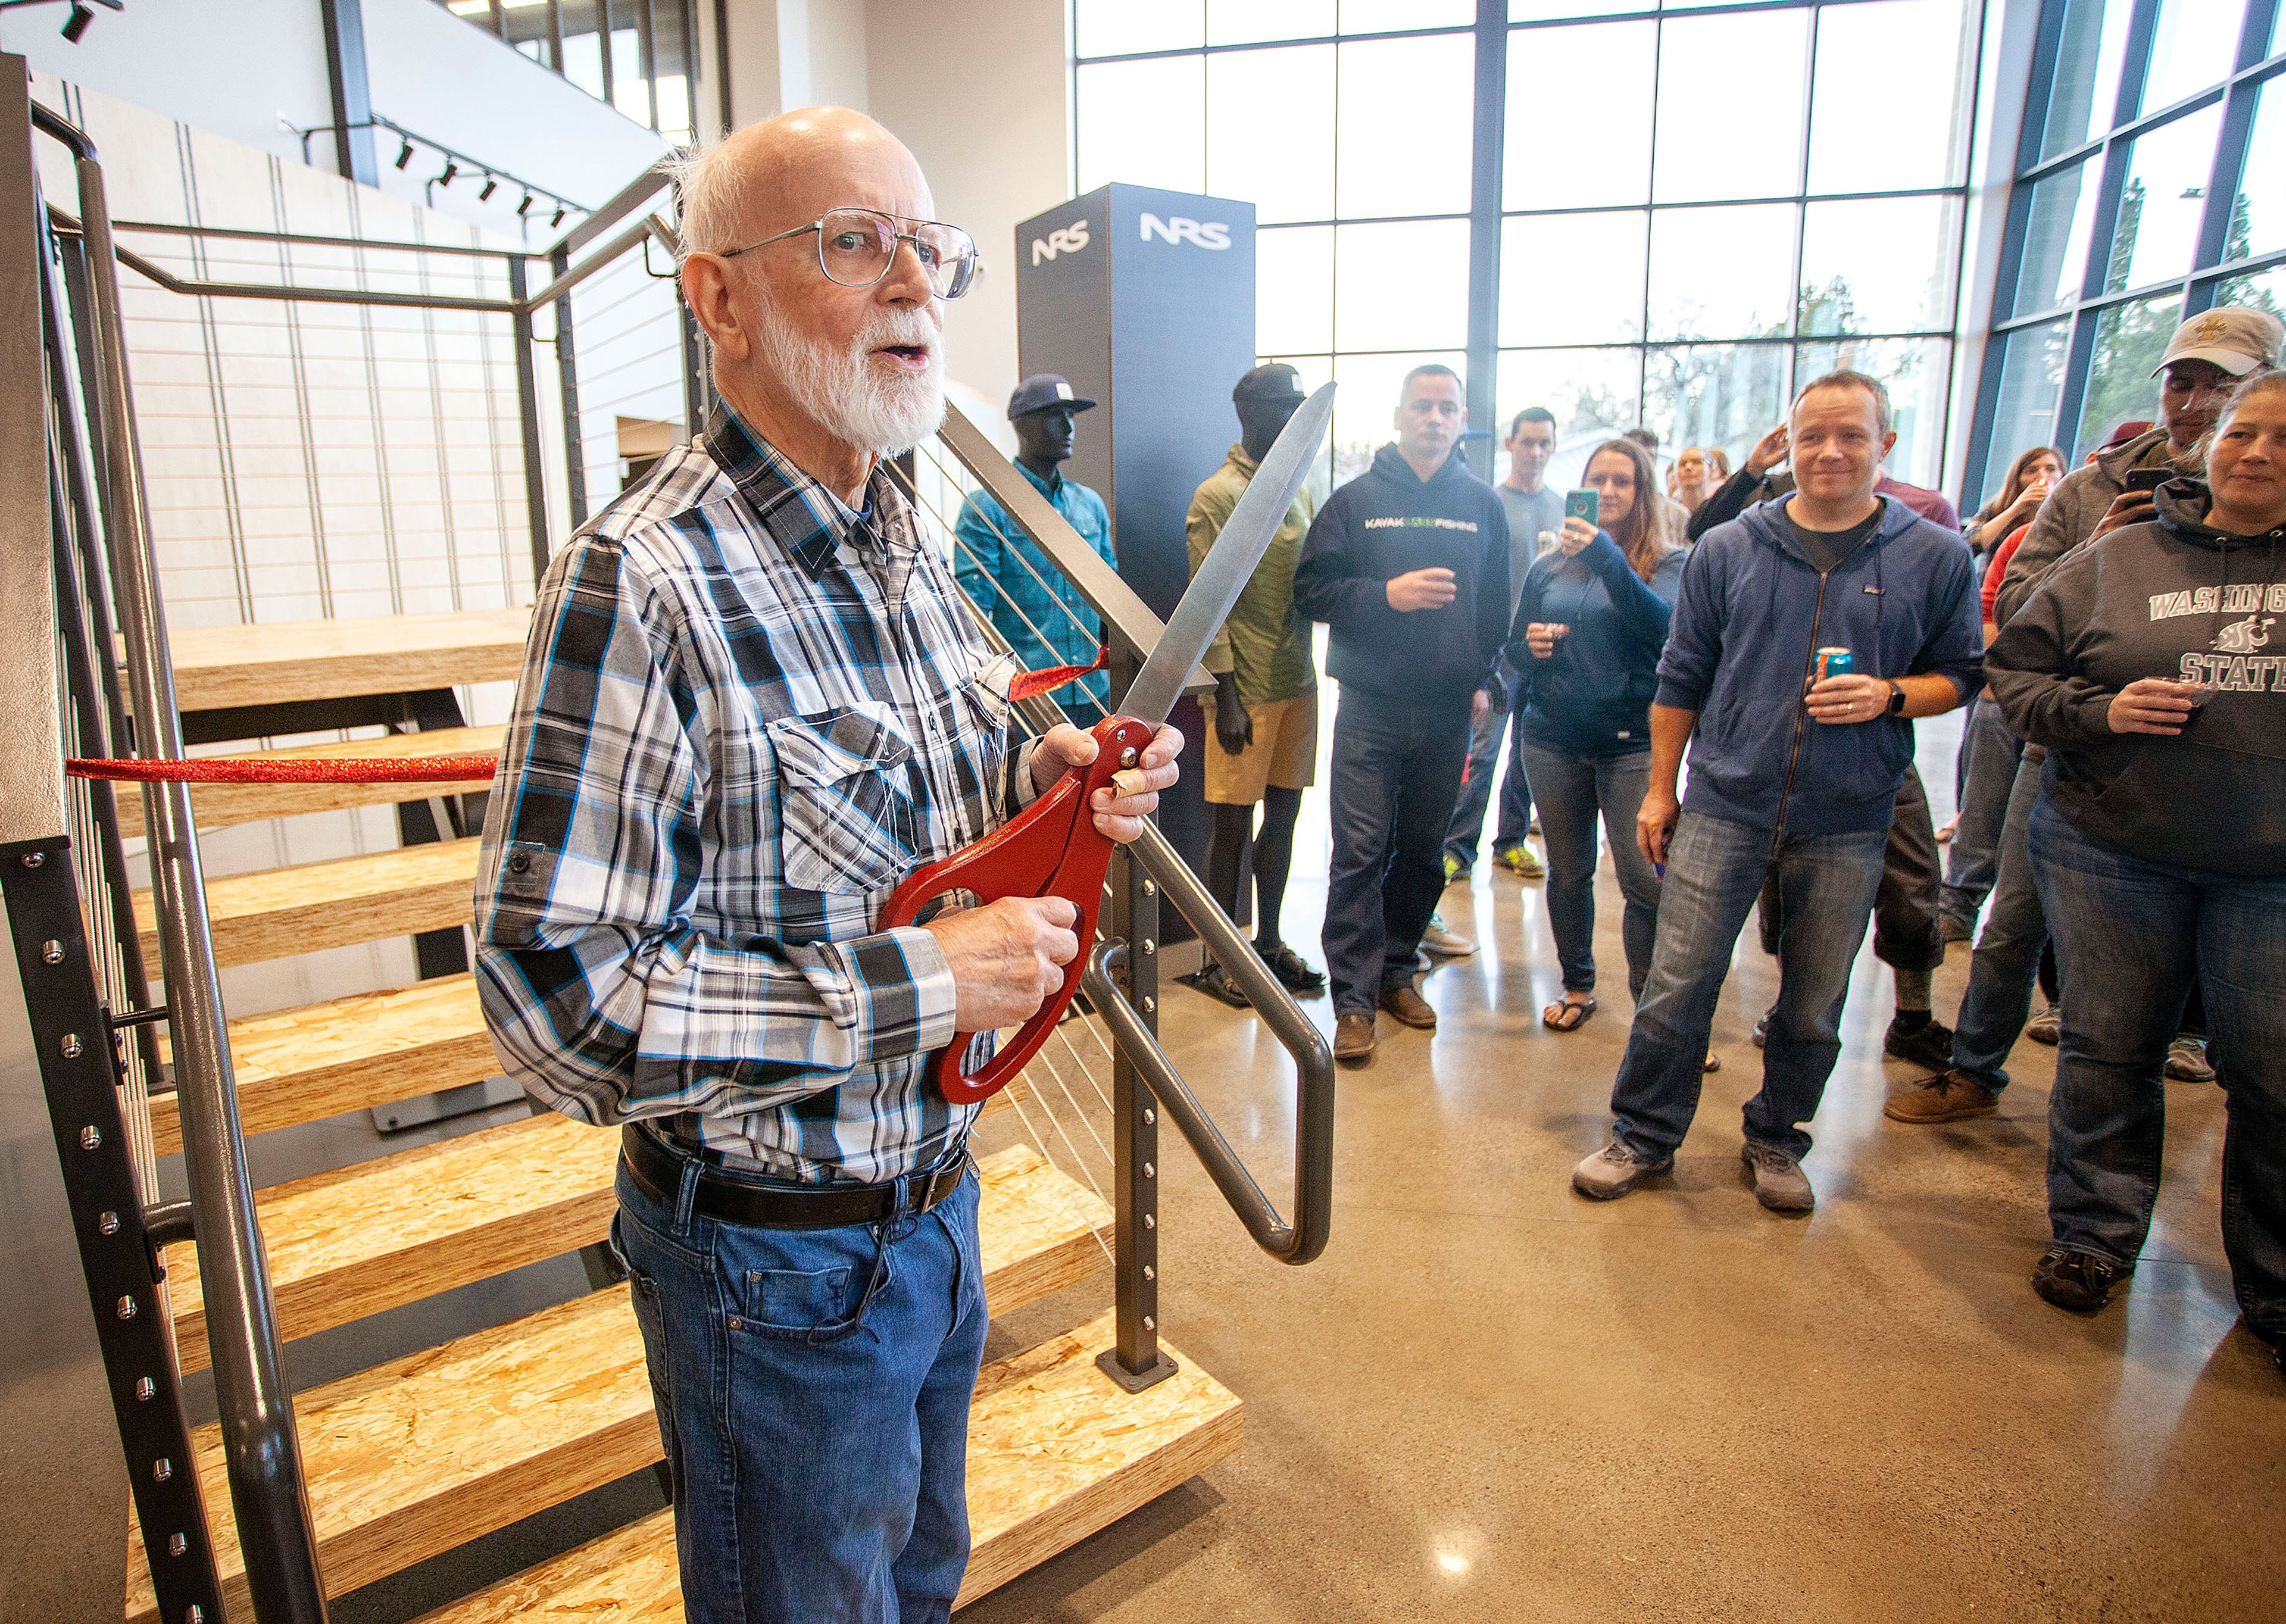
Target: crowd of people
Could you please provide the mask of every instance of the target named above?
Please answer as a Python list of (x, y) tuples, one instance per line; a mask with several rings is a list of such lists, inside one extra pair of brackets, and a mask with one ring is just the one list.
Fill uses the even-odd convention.
[[(1490, 816), (1494, 863), (1540, 880), (1563, 990), (1539, 1014), (1551, 1032), (1574, 1032), (1596, 1013), (1597, 822), (1608, 848), (1633, 1016), (1612, 1093), (1610, 1139), (1572, 1172), (1580, 1196), (1615, 1200), (1667, 1172), (1697, 1112), (1717, 998), (1749, 915), (1778, 966), (1778, 994), (1754, 1029), (1764, 1075), (1744, 1111), (1741, 1175), (1772, 1211), (1811, 1210), (1810, 1123), (1837, 1060), (1851, 967), (1869, 930), (1896, 989), (1883, 1047), (1920, 1070), (1885, 1104), (1893, 1121), (1928, 1126), (1992, 1114), (2021, 1037), (2059, 1045), (2047, 1180), (2053, 1235), (2032, 1284), (2058, 1307), (2093, 1313), (2135, 1269), (2158, 1185), (2166, 1077), (2226, 1089), (2223, 1235), (2246, 1326), (2276, 1350), (2286, 1341), (2286, 656), (2264, 652), (2286, 606), (2286, 386), (2278, 321), (2230, 307), (2182, 323), (2161, 361), (2157, 422), (2124, 424), (2077, 470), (2052, 446), (2028, 447), (1965, 523), (1948, 499), (1886, 472), (1896, 429), (1883, 384), (1847, 369), (1812, 381), (1733, 471), (1720, 448), (1684, 446), (1659, 477), (1656, 438), (1637, 429), (1596, 444), (1570, 498), (1545, 482), (1561, 425), (1539, 406), (1507, 423), (1504, 477), (1488, 485), (1465, 468), (1463, 381), (1434, 363), (1406, 377), (1391, 443), (1320, 505), (1302, 499), (1218, 656), (1206, 754), (1217, 893), (1233, 905), (1257, 801), (1275, 848), (1260, 938), (1277, 974), (1299, 992), (1321, 983), (1277, 930), (1295, 815), (1312, 753), (1298, 730), (1248, 731), (1270, 696), (1264, 649), (1284, 661), (1276, 705), (1314, 691), (1306, 621), (1327, 625), (1327, 673), (1339, 683), (1328, 788), (1332, 846), (1322, 940), (1340, 1061), (1368, 1064), (1383, 1039), (1377, 1020), (1434, 1029), (1418, 977), (1433, 958), (1474, 951), (1436, 912), (1441, 892), (1470, 877)], [(1190, 515), (1194, 571), (1260, 453), (1302, 393), (1289, 367), (1249, 372), (1236, 396), (1246, 436)], [(1965, 706), (1951, 822), (1934, 827), (1910, 724)], [(1951, 942), (1975, 943), (1956, 1026), (1931, 1009), (1932, 976)], [(1244, 996), (1210, 963), (1198, 984), (1235, 1004)]]

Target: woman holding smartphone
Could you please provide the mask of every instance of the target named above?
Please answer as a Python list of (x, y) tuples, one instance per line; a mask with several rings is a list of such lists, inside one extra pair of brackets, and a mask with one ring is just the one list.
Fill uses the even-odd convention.
[(2271, 634), (2286, 624), (2286, 374), (2267, 373), (2242, 384), (2222, 413), (2207, 450), (2206, 482), (2175, 478), (2155, 493), (2156, 516), (2070, 552), (2046, 574), (1987, 653), (1989, 681), (2013, 729), (2048, 750), (2043, 794), (2030, 821), (2029, 850), (2069, 995), (2050, 1109), (2049, 1201), (2053, 1242), (2033, 1273), (2039, 1295), (2061, 1307), (2093, 1312), (2134, 1269), (2147, 1235), (2161, 1171), (2164, 1129), (2163, 1067), (2188, 992), (2201, 989), (2227, 1108), (2222, 1195), (2224, 1242), (2245, 1326), (2275, 1350), (2286, 1345), (2286, 695)]
[(1597, 493), (1597, 518), (1592, 523), (1569, 511), (1557, 548), (1533, 564), (1521, 590), (1507, 658), (1520, 674), (1519, 747), (1538, 804), (1549, 856), (1548, 912), (1564, 979), (1565, 997), (1542, 1011), (1543, 1024), (1557, 1031), (1574, 1031), (1596, 1012), (1593, 882), (1597, 854), (1596, 819), (1603, 818), (1625, 904), (1622, 934), (1632, 991), (1639, 992), (1649, 967), (1660, 885), (1635, 840), (1635, 821), (1648, 786), (1649, 705), (1685, 559), (1655, 520), (1655, 469), (1643, 447), (1617, 438), (1597, 448), (1586, 466), (1585, 485)]

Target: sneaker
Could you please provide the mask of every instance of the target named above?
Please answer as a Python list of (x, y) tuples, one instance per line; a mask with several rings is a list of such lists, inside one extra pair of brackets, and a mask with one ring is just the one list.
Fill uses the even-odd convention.
[(1502, 868), (1521, 878), (1528, 879), (1544, 879), (1547, 872), (1544, 864), (1527, 845), (1520, 843), (1502, 848), (1496, 855), (1495, 862)]
[(2217, 1079), (2217, 1074), (2208, 1056), (2205, 1041), (2188, 1034), (2179, 1034), (2170, 1044), (2164, 1075), (2170, 1080), (2189, 1083), (2214, 1083)]
[(2038, 1261), (2030, 1280), (2038, 1295), (2052, 1305), (2072, 1312), (2091, 1313), (2104, 1307), (2117, 1286), (2130, 1277), (2133, 1272), (2095, 1255), (2061, 1246), (2052, 1246)]
[(1951, 1064), (1952, 1029), (1924, 1012), (1896, 1012), (1884, 1037), (1885, 1053), (1906, 1060), (1930, 1071), (1945, 1071)]
[(1577, 1164), (1571, 1178), (1572, 1187), (1580, 1194), (1596, 1200), (1612, 1200), (1628, 1194), (1643, 1179), (1672, 1171), (1672, 1155), (1647, 1159), (1616, 1139)]
[(1257, 942), (1256, 950), (1273, 975), (1290, 992), (1305, 995), (1322, 991), (1327, 984), (1324, 974), (1312, 966), (1288, 944), (1278, 942), (1265, 948)]
[(1892, 1096), (1886, 1104), (1884, 1115), (1894, 1120), (1916, 1124), (1938, 1124), (1991, 1114), (1996, 1111), (1998, 1096), (1963, 1072), (1950, 1068), (1916, 1083), (1911, 1092)]
[(2061, 1005), (2051, 1002), (2041, 1012), (2028, 1021), (2023, 1035), (2031, 1040), (2050, 1046), (2055, 1046), (2060, 1044), (2061, 1015)]
[(1478, 951), (1477, 942), (1452, 932), (1446, 927), (1440, 913), (1433, 913), (1421, 940), (1421, 947), (1430, 953), (1449, 958), (1462, 958), (1472, 955)]
[(1332, 1052), (1336, 1061), (1347, 1064), (1360, 1064), (1371, 1056), (1376, 1045), (1374, 1017), (1370, 1014), (1351, 1013), (1338, 1015)]
[(1442, 867), (1445, 881), (1447, 886), (1465, 881), (1470, 874), (1472, 865), (1454, 854), (1446, 853), (1442, 856)]
[(1762, 1205), (1773, 1211), (1797, 1212), (1811, 1210), (1815, 1202), (1814, 1192), (1796, 1157), (1775, 1147), (1749, 1139), (1742, 1144), (1741, 1164), (1752, 1179), (1755, 1197)]
[(1973, 943), (1975, 935), (1975, 922), (1947, 916), (1941, 919), (1940, 927), (1941, 941), (1946, 947), (1957, 943)]
[(1379, 1006), (1405, 1026), (1417, 1029), (1434, 1030), (1438, 1023), (1437, 1013), (1408, 981), (1384, 988), (1380, 995)]

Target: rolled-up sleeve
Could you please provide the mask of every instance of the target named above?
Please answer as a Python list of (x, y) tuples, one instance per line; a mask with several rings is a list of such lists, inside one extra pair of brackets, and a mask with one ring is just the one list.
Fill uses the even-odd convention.
[(584, 536), (565, 550), (543, 585), (485, 832), (476, 894), (477, 981), (493, 1043), (511, 1077), (551, 1107), (597, 1124), (684, 1112), (735, 1116), (834, 1086), (858, 1067), (942, 1047), (953, 1037), (953, 977), (931, 933), (907, 927), (832, 942), (728, 936), (699, 928), (691, 915), (702, 861), (703, 752), (694, 744), (697, 704), (674, 669), (675, 612), (613, 540)]

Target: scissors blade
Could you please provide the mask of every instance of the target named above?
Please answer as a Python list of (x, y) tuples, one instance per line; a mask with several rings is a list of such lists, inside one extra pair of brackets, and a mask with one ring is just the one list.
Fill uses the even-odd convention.
[(1118, 713), (1157, 726), (1170, 713), (1201, 657), (1212, 642), (1282, 524), (1312, 463), (1330, 417), (1336, 385), (1328, 382), (1297, 408), (1249, 482), (1118, 708)]

